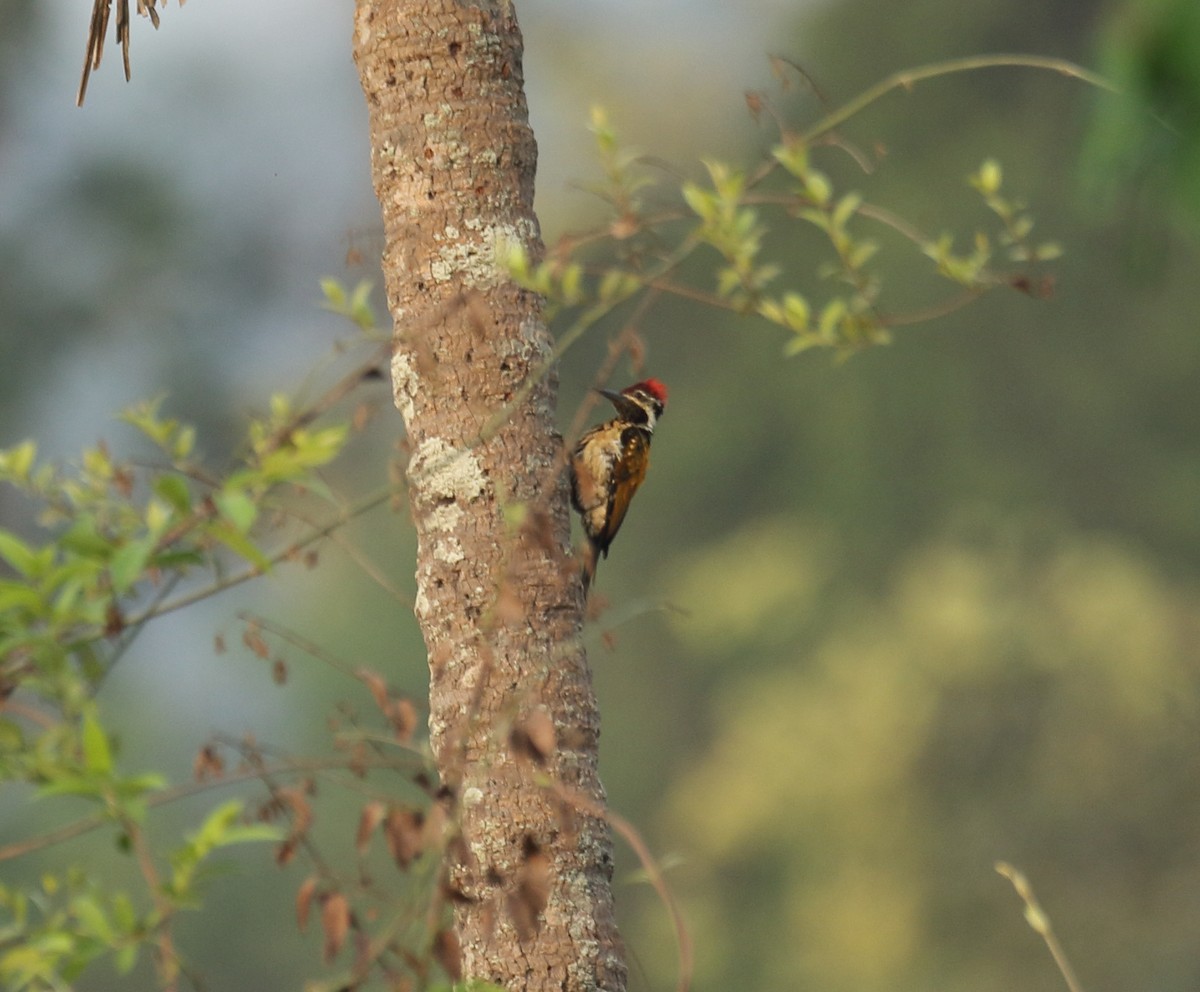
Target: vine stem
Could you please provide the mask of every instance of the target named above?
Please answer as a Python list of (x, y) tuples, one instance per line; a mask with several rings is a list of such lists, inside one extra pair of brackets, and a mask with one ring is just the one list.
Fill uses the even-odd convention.
[(899, 89), (911, 90), (918, 82), (949, 75), (991, 68), (1031, 68), (1050, 71), (1079, 80), (1112, 93), (1121, 92), (1114, 84), (1095, 73), (1067, 60), (1044, 56), (1013, 54), (991, 54), (949, 60), (894, 73), (866, 90), (828, 115), (801, 135), (806, 144), (832, 131), (892, 91)]
[(1060, 972), (1070, 992), (1084, 992), (1066, 955), (1053, 930), (1049, 918), (1038, 901), (1031, 886), (1023, 872), (1006, 862), (1000, 861), (995, 866), (995, 871), (1009, 881), (1024, 904), (1026, 921), (1035, 932), (1040, 935)]

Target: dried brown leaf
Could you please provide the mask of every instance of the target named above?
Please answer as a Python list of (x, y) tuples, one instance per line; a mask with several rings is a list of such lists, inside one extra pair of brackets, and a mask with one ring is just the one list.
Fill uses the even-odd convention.
[(269, 647), (261, 634), (261, 630), (257, 624), (251, 623), (243, 630), (242, 640), (245, 646), (251, 650), (256, 656), (264, 660), (268, 659), (270, 654)]
[(422, 830), (422, 848), (442, 848), (449, 820), (449, 813), (444, 802), (434, 802), (425, 815)]
[(389, 851), (399, 867), (404, 871), (421, 852), (423, 839), (422, 834), (423, 815), (420, 811), (402, 807), (392, 807), (387, 816), (384, 831)]
[(389, 706), (389, 695), (386, 682), (378, 673), (366, 668), (359, 668), (355, 673), (356, 677), (368, 688), (376, 705), (383, 714), (387, 715)]
[(356, 848), (359, 854), (364, 853), (368, 847), (371, 835), (379, 824), (384, 818), (387, 812), (384, 803), (377, 801), (372, 801), (363, 806), (356, 837)]
[(510, 736), (510, 745), (515, 753), (542, 766), (557, 747), (556, 732), (552, 718), (544, 708), (539, 707), (532, 710), (513, 726)]
[(298, 838), (294, 836), (290, 836), (281, 842), (276, 852), (275, 860), (278, 867), (284, 867), (294, 859), (298, 843)]
[(755, 91), (746, 91), (745, 96), (746, 104), (754, 121), (758, 122), (762, 112), (764, 103), (762, 93)]
[(451, 980), (456, 983), (462, 981), (462, 959), (461, 946), (456, 931), (449, 928), (438, 932), (435, 936), (432, 948), (434, 959)]
[(317, 876), (309, 876), (301, 885), (297, 891), (296, 900), (296, 913), (298, 929), (302, 932), (306, 929), (310, 913), (312, 900), (316, 892), (318, 881)]
[(224, 772), (224, 761), (218, 750), (213, 745), (209, 744), (199, 749), (193, 764), (193, 773), (196, 780), (200, 782), (220, 778)]
[(541, 916), (549, 900), (551, 877), (551, 864), (549, 856), (542, 851), (533, 838), (527, 836), (525, 840), (525, 859), (517, 872), (515, 889), (509, 894), (506, 901), (509, 914), (517, 930), (519, 939), (525, 941), (536, 935), (541, 923)]
[(522, 623), (526, 615), (525, 605), (520, 597), (517, 584), (508, 577), (500, 583), (493, 607), (493, 615), (499, 623), (507, 625), (517, 625)]
[(350, 908), (345, 896), (340, 893), (332, 893), (326, 898), (322, 907), (321, 922), (324, 938), (323, 952), (326, 963), (335, 958), (344, 945), (350, 924)]
[(397, 740), (403, 743), (410, 742), (418, 724), (418, 716), (416, 707), (411, 700), (406, 697), (400, 697), (391, 701), (387, 714), (390, 723)]

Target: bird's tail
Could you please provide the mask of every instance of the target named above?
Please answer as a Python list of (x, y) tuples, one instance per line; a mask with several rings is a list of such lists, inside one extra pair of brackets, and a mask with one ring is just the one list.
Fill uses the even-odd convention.
[(595, 544), (589, 541), (582, 550), (581, 559), (581, 578), (583, 591), (586, 599), (594, 580), (599, 556), (599, 549)]

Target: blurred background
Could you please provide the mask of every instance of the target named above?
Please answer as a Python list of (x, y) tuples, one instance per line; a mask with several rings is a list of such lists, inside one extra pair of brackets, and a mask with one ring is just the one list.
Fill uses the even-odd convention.
[[(1049, 301), (1004, 291), (841, 364), (820, 353), (783, 361), (781, 331), (692, 304), (659, 303), (640, 322), (648, 370), (672, 387), (650, 477), (599, 582), (612, 607), (596, 626), (592, 656), (604, 717), (603, 770), (610, 799), (667, 861), (697, 948), (696, 989), (809, 988), (826, 992), (1059, 990), (1064, 984), (993, 862), (1006, 858), (1029, 873), (1086, 988), (1193, 992), (1200, 984), (1200, 256), (1200, 7), (1191, 0), (1056, 0), (1020, 5), (942, 0), (520, 2), (530, 111), (540, 145), (539, 212), (547, 241), (596, 221), (598, 206), (572, 184), (596, 179), (587, 108), (602, 102), (626, 141), (696, 177), (701, 154), (752, 164), (771, 139), (746, 113), (743, 91), (772, 85), (765, 52), (797, 61), (835, 106), (896, 69), (994, 50), (1066, 57), (1105, 73), (1172, 122), (1164, 129), (1135, 105), (1050, 74), (1008, 68), (933, 82), (881, 102), (845, 128), (854, 142), (886, 153), (873, 175), (845, 173), (862, 193), (935, 233), (977, 210), (964, 177), (993, 155), (1038, 221), (1037, 234), (1065, 246)], [(0, 0), (0, 446), (35, 436), (48, 454), (66, 459), (104, 435), (121, 451), (131, 435), (111, 414), (163, 390), (169, 414), (195, 422), (216, 465), (273, 390), (297, 388), (348, 329), (320, 307), (319, 278), (368, 279), (380, 237), (367, 160), (366, 115), (349, 49), (351, 2), (297, 0), (281, 5), (202, 0), (164, 10), (159, 32), (134, 22), (130, 85), (110, 47), (81, 111), (73, 105), (90, 4)], [(240, 642), (242, 609), (282, 622), (352, 666), (371, 665), (419, 697), (427, 675), (411, 609), (413, 552), (406, 515), (359, 520), (347, 535), (398, 587), (392, 596), (332, 546), (316, 571), (290, 570), (151, 627), (104, 685), (102, 703), (122, 719), (122, 762), (188, 778), (195, 750), (215, 731), (302, 751), (327, 748), (326, 716), (341, 699), (362, 705), (362, 688), (290, 647), (286, 687)], [(212, 909), (187, 922), (179, 943), (214, 989), (296, 988), (320, 969), (318, 940), (297, 937), (290, 903), (305, 867), (275, 869), (260, 851), (212, 883)], [(676, 960), (668, 919), (622, 849), (617, 886), (635, 990), (673, 987)], [(115, 883), (125, 870), (110, 837), (94, 835), (4, 868), (6, 883), (75, 861), (110, 858)], [(614, 321), (567, 354), (561, 369), (564, 427), (620, 324)], [(380, 414), (347, 478), (374, 485), (402, 427), (380, 387)], [(0, 795), (0, 842), (71, 812)], [(897, 266), (888, 285), (900, 302), (921, 303), (918, 267)], [(355, 806), (318, 824), (330, 844), (352, 845)], [(164, 832), (199, 815), (208, 798), (162, 814)], [(4, 525), (25, 527), (25, 507), (0, 492)], [(100, 967), (83, 988), (130, 988)], [(810, 273), (813, 259), (781, 243), (788, 266)], [(817, 117), (819, 106), (791, 97), (796, 123)]]

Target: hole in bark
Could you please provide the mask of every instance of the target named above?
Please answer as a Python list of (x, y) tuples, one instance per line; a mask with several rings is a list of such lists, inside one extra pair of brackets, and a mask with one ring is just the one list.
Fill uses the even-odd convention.
[(422, 281), (417, 282), (417, 289), (422, 292), (426, 289), (426, 284)]
[(449, 53), (452, 57), (456, 57), (461, 49), (461, 43), (454, 41), (449, 44)]
[(430, 160), (435, 156), (431, 148), (426, 147), (424, 150), (424, 156), (426, 160)]
[(510, 364), (506, 360), (502, 360), (500, 364), (499, 369), (503, 372), (507, 372), (511, 370)]
[(426, 195), (428, 200), (434, 200), (436, 195), (433, 191), (429, 191)]

